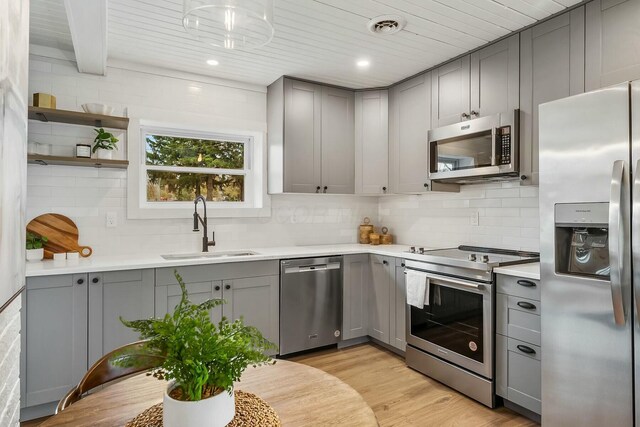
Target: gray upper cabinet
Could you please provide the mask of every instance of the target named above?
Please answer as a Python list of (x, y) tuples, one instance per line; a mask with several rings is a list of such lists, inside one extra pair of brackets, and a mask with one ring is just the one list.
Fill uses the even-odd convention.
[(343, 90), (330, 87), (322, 87), (321, 142), (321, 183), (323, 193), (342, 194), (354, 194), (355, 167), (354, 150), (354, 91)]
[(636, 0), (595, 0), (586, 4), (586, 73), (585, 78), (586, 90), (588, 91), (630, 80), (640, 79), (640, 33), (637, 26), (640, 21), (640, 2)]
[(430, 128), (431, 118), (431, 73), (426, 73), (413, 78), (394, 87), (390, 90), (389, 101), (390, 114), (389, 119), (389, 133), (390, 185), (392, 193), (419, 193), (429, 191), (429, 183), (427, 179), (427, 133)]
[(322, 120), (322, 88), (318, 85), (288, 79), (284, 79), (284, 95), (285, 101), (284, 112), (284, 137), (285, 141), (284, 152), (284, 191), (294, 193), (314, 193), (321, 184), (322, 162)]
[(368, 305), (369, 311), (369, 335), (374, 338), (386, 344), (390, 344), (390, 329), (391, 295), (394, 286), (395, 266), (395, 258), (376, 255), (371, 255), (370, 258), (372, 279), (369, 291)]
[(356, 255), (344, 255), (343, 280), (343, 329), (342, 334), (344, 340), (366, 336), (368, 335), (368, 290), (371, 279), (369, 259), (369, 255), (365, 254), (360, 254)]
[(470, 55), (470, 95), (471, 109), (469, 113), (472, 118), (507, 112), (519, 108), (519, 65), (520, 61), (519, 42), (519, 34), (509, 37), (475, 52)]
[(356, 158), (355, 168), (356, 172), (356, 194), (385, 194), (389, 191), (388, 172), (389, 168), (388, 111), (388, 90), (383, 90), (356, 92), (355, 124), (355, 136)]
[(74, 386), (79, 382), (87, 369), (87, 274), (27, 278), (22, 317), (23, 325), (22, 372), (21, 377), (26, 383), (21, 401), (23, 408), (58, 401)]
[(135, 270), (94, 273), (89, 274), (88, 295), (89, 316), (88, 321), (88, 336), (89, 366), (105, 354), (123, 345), (136, 341), (140, 339), (137, 332), (124, 326), (120, 320), (120, 316), (127, 320), (147, 319), (154, 316), (154, 270), (149, 268), (144, 270)]
[(404, 268), (404, 261), (397, 257), (395, 267), (395, 278), (391, 298), (391, 313), (390, 344), (401, 351), (405, 351), (406, 345), (406, 315), (407, 311), (406, 296), (406, 290)]
[(432, 120), (431, 124), (433, 128), (439, 127), (460, 122), (465, 119), (470, 112), (470, 58), (468, 55), (443, 65), (432, 71), (432, 106), (431, 110), (432, 116)]
[(580, 7), (522, 32), (520, 36), (521, 50), (520, 106), (521, 110), (520, 168), (523, 179), (522, 184), (538, 185), (539, 166), (538, 151), (538, 106), (543, 103), (582, 93), (585, 86), (585, 42), (584, 7)]
[(296, 80), (283, 77), (269, 86), (267, 95), (268, 115), (268, 190), (270, 194), (285, 193), (320, 193), (353, 194), (355, 185), (354, 106), (354, 92)]

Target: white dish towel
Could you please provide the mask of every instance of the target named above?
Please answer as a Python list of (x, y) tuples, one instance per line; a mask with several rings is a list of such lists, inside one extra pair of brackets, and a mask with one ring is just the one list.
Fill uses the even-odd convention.
[(423, 308), (425, 305), (429, 305), (429, 280), (426, 273), (408, 269), (406, 271), (406, 287), (407, 303), (412, 306), (419, 308)]

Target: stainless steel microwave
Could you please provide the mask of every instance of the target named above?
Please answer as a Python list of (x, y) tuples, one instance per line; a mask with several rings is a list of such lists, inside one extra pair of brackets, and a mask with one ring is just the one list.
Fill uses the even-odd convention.
[(458, 183), (471, 183), (480, 180), (499, 180), (513, 178), (518, 176), (519, 158), (519, 110), (470, 120), (428, 131), (428, 176), (430, 180), (436, 181)]

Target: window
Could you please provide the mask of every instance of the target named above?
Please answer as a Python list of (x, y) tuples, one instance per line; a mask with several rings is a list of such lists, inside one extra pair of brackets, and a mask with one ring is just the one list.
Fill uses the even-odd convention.
[(143, 152), (141, 176), (145, 186), (144, 191), (140, 192), (141, 202), (148, 207), (175, 207), (192, 201), (201, 194), (209, 202), (219, 207), (251, 205), (252, 197), (252, 186), (251, 149), (252, 137), (217, 134), (193, 133), (183, 131), (143, 128), (141, 134)]

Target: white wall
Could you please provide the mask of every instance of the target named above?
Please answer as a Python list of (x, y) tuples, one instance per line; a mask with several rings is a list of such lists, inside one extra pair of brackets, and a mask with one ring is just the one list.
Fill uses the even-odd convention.
[(19, 426), (20, 406), (20, 377), (19, 373), (20, 363), (20, 334), (21, 324), (20, 320), (21, 298), (16, 298), (4, 311), (0, 312), (0, 426), (15, 427)]
[[(520, 187), (518, 183), (494, 183), (462, 186), (460, 193), (434, 193), (417, 196), (392, 196), (380, 198), (379, 209), (380, 223), (389, 227), (391, 231), (397, 235), (400, 242), (431, 247), (451, 247), (464, 244), (512, 249), (530, 250), (539, 251), (538, 187)], [(472, 225), (472, 216), (477, 213), (479, 221), (477, 225)]]
[[(116, 114), (121, 114), (124, 107), (147, 110), (192, 112), (199, 115), (210, 114), (212, 123), (240, 130), (266, 131), (266, 88), (227, 82), (238, 87), (229, 87), (220, 82), (197, 81), (121, 69), (109, 68), (107, 77), (78, 74), (73, 62), (31, 56), (30, 92), (48, 92), (57, 96), (58, 108), (80, 110), (80, 104), (87, 102), (103, 102), (117, 107)], [(193, 233), (191, 212), (186, 212), (183, 220), (127, 220), (126, 215), (127, 172), (122, 170), (30, 165), (28, 171), (27, 220), (46, 212), (62, 213), (74, 220), (79, 227), (81, 244), (91, 246), (97, 256), (146, 252), (157, 253), (199, 250), (201, 233)], [(284, 245), (351, 243), (356, 242), (357, 228), (364, 216), (377, 217), (377, 199), (351, 196), (329, 196), (282, 195), (272, 197), (272, 215), (268, 218), (209, 219), (216, 234), (217, 248), (224, 249)], [(92, 130), (65, 125), (46, 124), (30, 121), (29, 141), (55, 144), (53, 153), (71, 155), (74, 144), (93, 140)], [(117, 212), (119, 226), (110, 229), (105, 226), (107, 212)]]

